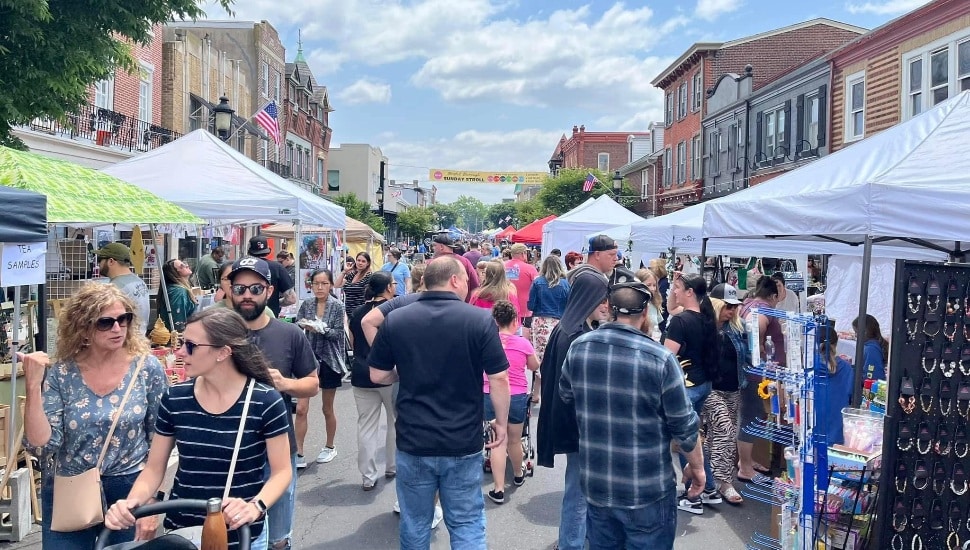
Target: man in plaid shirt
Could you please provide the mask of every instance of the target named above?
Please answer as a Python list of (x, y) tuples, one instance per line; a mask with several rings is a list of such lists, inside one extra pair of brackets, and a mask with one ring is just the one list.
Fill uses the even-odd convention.
[(684, 469), (684, 478), (692, 480), (689, 497), (694, 498), (703, 490), (705, 479), (702, 448), (698, 443), (698, 418), (688, 398), (681, 368), (674, 355), (646, 335), (647, 309), (651, 294), (641, 282), (613, 284), (608, 298), (616, 320), (578, 338), (570, 347), (562, 371), (558, 392), (565, 402), (575, 404), (579, 436), (580, 480), (588, 505), (587, 534), (591, 550), (614, 548), (672, 549), (676, 528), (676, 481), (669, 449), (672, 441), (688, 456), (688, 465)]

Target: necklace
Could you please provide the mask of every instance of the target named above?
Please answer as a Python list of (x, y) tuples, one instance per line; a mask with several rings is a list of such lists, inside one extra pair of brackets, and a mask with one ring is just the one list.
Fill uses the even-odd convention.
[(921, 361), (923, 370), (928, 374), (932, 374), (935, 369), (937, 365), (937, 359), (934, 358), (928, 369), (927, 364), (927, 358), (923, 357)]
[(914, 341), (919, 331), (919, 319), (915, 319), (911, 321), (913, 324), (911, 329), (909, 325), (910, 319), (905, 321), (908, 340), (910, 342)]
[(954, 321), (952, 324), (952, 331), (948, 332), (948, 323), (945, 321), (943, 325), (943, 333), (946, 338), (951, 342), (953, 342), (957, 331), (957, 323)]
[[(936, 336), (940, 333), (941, 327), (938, 321), (932, 323), (928, 322), (924, 322), (923, 333), (927, 336), (932, 338)], [(936, 330), (933, 332), (928, 332), (928, 327), (931, 323), (936, 326)]]
[[(920, 395), (919, 400), (920, 406), (924, 413), (929, 413), (932, 408), (932, 405), (934, 397), (935, 396), (929, 395), (930, 396)], [(928, 402), (924, 399), (928, 397)]]
[(927, 312), (936, 312), (939, 307), (941, 301), (939, 296), (931, 296), (927, 298), (926, 307), (927, 305)]
[(897, 532), (893, 536), (891, 546), (893, 550), (904, 550), (904, 543), (901, 534)]
[(907, 298), (908, 306), (910, 312), (914, 314), (918, 313), (920, 306), (922, 296), (918, 294), (909, 294)]
[[(925, 449), (923, 449), (918, 438), (915, 443), (918, 453), (924, 455), (928, 454), (932, 446), (932, 438), (927, 441)], [(921, 490), (927, 486), (924, 483), (923, 487), (917, 487)], [(916, 486), (915, 480), (913, 485)]]

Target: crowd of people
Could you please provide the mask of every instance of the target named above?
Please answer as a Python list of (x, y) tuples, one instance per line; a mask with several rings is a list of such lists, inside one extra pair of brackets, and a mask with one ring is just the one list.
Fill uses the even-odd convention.
[[(101, 526), (71, 532), (52, 530), (53, 475), (76, 475), (99, 468), (106, 501), (105, 525), (114, 530), (111, 544), (152, 538), (160, 528), (154, 517), (135, 519), (132, 509), (160, 499), (205, 499), (222, 495), (231, 548), (238, 546), (236, 527), (249, 524), (252, 549), (290, 548), (298, 471), (307, 466), (305, 440), (310, 429), (326, 434), (315, 462), (326, 465), (337, 457), (335, 394), (349, 381), (357, 411), (357, 462), (363, 492), (375, 489), (383, 463), (385, 480), (395, 480), (401, 548), (429, 548), (431, 532), (443, 519), (455, 548), (486, 548), (485, 497), (499, 506), (508, 501), (508, 464), (513, 488), (526, 483), (521, 436), (535, 410), (537, 465), (550, 468), (565, 459), (558, 543), (559, 549), (672, 548), (678, 511), (702, 515), (706, 506), (744, 503), (735, 483), (770, 475), (770, 467), (755, 461), (754, 442), (740, 427), (766, 414), (757, 377), (747, 372), (755, 344), (765, 360), (786, 363), (785, 331), (777, 318), (754, 314), (756, 308), (776, 307), (785, 296), (784, 278), (761, 276), (743, 300), (735, 287), (722, 283), (710, 287), (703, 276), (668, 270), (667, 261), (655, 258), (634, 273), (620, 261), (618, 244), (605, 234), (591, 237), (582, 252), (553, 250), (543, 257), (527, 246), (471, 241), (466, 246), (443, 234), (433, 238), (431, 259), (416, 250), (389, 249), (379, 269), (366, 252), (347, 256), (337, 273), (321, 267), (308, 275), (312, 295), (297, 306), (294, 323), (277, 319), (282, 307), (296, 303), (289, 253), (271, 261), (267, 239), (254, 236), (245, 258), (223, 263), (223, 250), (214, 250), (193, 274), (185, 262), (174, 258), (162, 266), (168, 289), (158, 294), (160, 317), (182, 336), (177, 354), (189, 379), (170, 386), (145, 337), (148, 289), (131, 281), (130, 252), (118, 242), (105, 246), (97, 255), (112, 284), (87, 284), (61, 310), (54, 356), (39, 352), (22, 356), (26, 380), (25, 445), (43, 463), (43, 548), (91, 549)], [(824, 358), (831, 370), (830, 434), (841, 434), (841, 410), (852, 396), (852, 366), (834, 353)], [(874, 318), (867, 317), (866, 376), (884, 378), (887, 347)], [(217, 289), (216, 305), (200, 311), (188, 280), (193, 276)], [(203, 524), (202, 513), (169, 513), (164, 528), (181, 529)], [(309, 426), (309, 402), (320, 393), (324, 426)], [(173, 486), (162, 487), (169, 456), (177, 449), (179, 460)], [(482, 494), (482, 449), (487, 449), (493, 484)], [(678, 494), (673, 454), (679, 457), (684, 489)], [(749, 325), (756, 323), (759, 340), (751, 343)], [(105, 438), (112, 421), (118, 424), (117, 436)]]

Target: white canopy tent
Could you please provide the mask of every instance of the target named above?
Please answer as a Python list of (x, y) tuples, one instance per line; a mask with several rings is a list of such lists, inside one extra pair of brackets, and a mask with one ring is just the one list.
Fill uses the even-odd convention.
[(586, 235), (599, 231), (613, 228), (618, 225), (630, 224), (642, 220), (642, 218), (623, 207), (605, 194), (595, 199), (590, 198), (580, 205), (545, 225), (543, 229), (542, 246), (543, 253), (547, 255), (552, 249), (558, 248), (564, 253), (572, 251), (586, 252)]
[(149, 191), (211, 222), (229, 220), (235, 222), (282, 222), (312, 224), (334, 229), (344, 229), (346, 225), (344, 208), (311, 193), (273, 173), (223, 142), (211, 133), (201, 129), (192, 132), (169, 144), (108, 167), (103, 171)]

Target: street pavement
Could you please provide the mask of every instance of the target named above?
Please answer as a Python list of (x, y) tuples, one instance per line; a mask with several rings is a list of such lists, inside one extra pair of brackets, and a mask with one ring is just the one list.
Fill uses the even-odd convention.
[[(395, 483), (381, 477), (375, 490), (364, 493), (356, 463), (356, 410), (351, 387), (347, 384), (337, 392), (335, 406), (339, 424), (335, 442), (339, 455), (329, 464), (317, 464), (313, 461), (325, 442), (324, 425), (319, 396), (311, 400), (310, 427), (305, 450), (310, 466), (299, 475), (293, 547), (299, 549), (392, 549), (398, 547), (398, 515), (391, 511), (395, 501)], [(489, 549), (548, 550), (554, 548), (557, 537), (565, 462), (558, 459), (556, 469), (536, 468), (535, 475), (520, 487), (511, 486), (511, 474), (508, 479), (505, 505), (496, 505), (485, 499)], [(707, 507), (700, 517), (679, 511), (676, 550), (742, 550), (756, 531), (767, 533), (769, 528), (769, 507), (749, 499), (740, 507), (724, 504)], [(0, 549), (40, 549), (40, 532), (34, 532), (19, 543), (0, 543)], [(432, 535), (432, 549), (441, 550), (450, 548), (447, 529), (443, 521)], [(491, 487), (490, 473), (483, 476), (483, 492)]]

